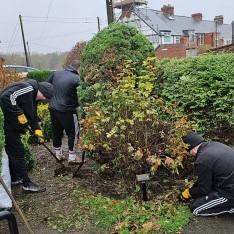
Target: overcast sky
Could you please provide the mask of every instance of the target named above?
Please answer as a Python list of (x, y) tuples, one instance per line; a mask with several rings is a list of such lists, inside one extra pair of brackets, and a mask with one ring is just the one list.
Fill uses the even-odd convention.
[[(0, 0), (0, 49), (0, 53), (10, 53), (23, 51), (23, 46), (19, 23), (19, 14), (22, 14), (26, 40), (28, 41), (29, 47), (31, 52), (44, 52), (65, 51), (69, 50), (74, 46), (76, 42), (89, 39), (98, 31), (97, 19), (99, 15), (102, 29), (107, 25), (106, 14), (106, 0)], [(234, 0), (160, 0), (148, 0), (148, 7), (153, 9), (160, 10), (163, 4), (172, 4), (175, 8), (175, 14), (189, 16), (193, 13), (201, 12), (203, 15), (203, 19), (213, 20), (216, 15), (224, 15), (224, 22), (230, 24), (234, 17)]]

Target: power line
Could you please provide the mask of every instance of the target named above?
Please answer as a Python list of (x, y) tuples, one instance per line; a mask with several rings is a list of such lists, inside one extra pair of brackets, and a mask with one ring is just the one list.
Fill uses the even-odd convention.
[(94, 20), (97, 18), (89, 17), (91, 18), (87, 17), (83, 18), (85, 17), (51, 17), (35, 16), (22, 16), (25, 18), (36, 18), (41, 19), (45, 18), (52, 19), (59, 19), (70, 20), (74, 20), (72, 19), (77, 20)]
[[(16, 36), (19, 30), (19, 23), (17, 20), (17, 23), (16, 23), (11, 37), (9, 41), (9, 43), (7, 49), (7, 53), (9, 53), (12, 48), (14, 42), (16, 38)], [(18, 25), (18, 29), (17, 27)]]
[(47, 12), (45, 19), (46, 19), (44, 23), (44, 25), (41, 32), (41, 38), (45, 32), (46, 28), (46, 26), (48, 19), (49, 14), (52, 6), (53, 0), (50, 0), (50, 1)]
[(50, 20), (52, 21), (48, 20), (25, 20), (24, 18), (24, 22), (33, 22), (44, 23), (42, 22), (49, 23), (76, 23), (74, 24), (79, 23), (85, 24), (86, 23), (94, 24), (95, 22), (95, 24), (98, 22), (94, 21), (81, 21), (83, 22), (75, 21), (62, 21)]
[[(67, 37), (75, 35), (80, 35), (84, 33), (91, 32), (89, 33), (94, 33), (89, 31), (92, 31), (89, 29), (90, 30), (86, 30), (74, 32), (63, 34), (59, 34), (48, 37), (47, 36), (47, 40), (50, 39), (62, 37)], [(38, 37), (36, 38), (32, 38), (31, 41), (36, 41), (41, 39)], [(94, 29), (93, 31), (95, 31)]]

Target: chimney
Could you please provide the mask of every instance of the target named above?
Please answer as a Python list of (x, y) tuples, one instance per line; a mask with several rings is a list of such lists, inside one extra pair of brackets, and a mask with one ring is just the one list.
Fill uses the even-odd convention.
[(215, 16), (214, 21), (217, 25), (222, 25), (223, 23), (224, 18), (223, 15), (218, 15), (220, 16)]
[(163, 8), (162, 6), (161, 10), (165, 16), (174, 16), (174, 7), (169, 4), (167, 5), (163, 5)]
[(192, 18), (196, 21), (198, 21), (196, 22), (202, 21), (202, 13), (195, 13), (191, 15)]

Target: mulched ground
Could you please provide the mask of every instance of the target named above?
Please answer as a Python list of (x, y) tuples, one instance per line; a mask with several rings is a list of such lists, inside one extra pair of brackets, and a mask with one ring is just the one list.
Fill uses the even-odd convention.
[[(97, 167), (94, 161), (88, 159), (81, 169), (76, 178), (72, 178), (72, 174), (75, 170), (76, 166), (69, 167), (70, 173), (66, 176), (54, 177), (54, 170), (59, 167), (59, 165), (43, 146), (35, 146), (33, 150), (37, 157), (37, 167), (31, 174), (32, 180), (42, 185), (45, 185), (47, 189), (45, 193), (31, 194), (27, 194), (23, 193), (20, 186), (13, 188), (13, 194), (18, 204), (27, 218), (35, 233), (46, 234), (55, 234), (59, 232), (53, 230), (47, 225), (48, 219), (52, 213), (59, 212), (69, 213), (69, 210), (73, 209), (71, 194), (77, 186), (83, 187), (86, 191), (90, 191), (114, 198), (120, 199), (126, 196), (126, 192), (121, 191), (121, 185), (119, 181), (114, 179), (110, 176), (102, 176), (96, 172), (95, 167)], [(158, 173), (148, 186), (149, 198), (152, 199), (157, 197), (159, 199), (166, 196), (168, 200), (175, 197), (177, 189), (183, 184), (183, 181), (177, 177), (169, 177), (167, 171), (163, 171)], [(106, 232), (91, 224), (86, 227), (87, 231), (83, 232), (78, 231), (74, 232), (67, 232), (67, 234), (79, 234), (88, 233), (103, 234)], [(18, 214), (14, 211), (16, 215), (20, 231), (22, 234), (27, 233)], [(8, 233), (6, 223), (2, 222), (0, 224), (0, 234)], [(139, 200), (141, 196), (139, 193)], [(47, 145), (51, 148), (50, 144)]]

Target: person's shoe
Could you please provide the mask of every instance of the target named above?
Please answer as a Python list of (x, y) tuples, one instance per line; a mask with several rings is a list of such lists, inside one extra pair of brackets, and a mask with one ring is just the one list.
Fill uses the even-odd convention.
[(62, 147), (57, 147), (59, 148), (55, 148), (55, 154), (58, 159), (62, 161), (63, 160), (65, 160), (65, 155), (64, 157), (63, 152), (61, 148)]
[(12, 186), (22, 185), (23, 184), (23, 180), (21, 179), (15, 179), (17, 180), (12, 180), (11, 183)]
[(45, 192), (46, 190), (46, 188), (44, 187), (40, 187), (40, 186), (36, 184), (31, 181), (27, 181), (29, 182), (25, 182), (24, 181), (23, 186), (22, 188), (24, 192), (30, 192), (34, 193)]
[(72, 165), (70, 164), (76, 164), (81, 163), (82, 160), (81, 159), (79, 156), (77, 156), (75, 151), (69, 151), (68, 164)]

